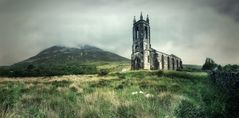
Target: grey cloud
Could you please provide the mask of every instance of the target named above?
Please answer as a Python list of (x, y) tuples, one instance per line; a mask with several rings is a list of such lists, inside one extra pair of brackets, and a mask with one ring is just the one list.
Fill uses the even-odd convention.
[(232, 17), (237, 21), (239, 21), (239, 1), (237, 0), (213, 0), (212, 4), (220, 13), (231, 16)]
[(133, 16), (139, 17), (140, 11), (143, 11), (145, 17), (147, 12), (150, 17), (152, 46), (158, 50), (179, 55), (186, 63), (203, 64), (205, 57), (211, 57), (220, 63), (238, 63), (239, 57), (236, 53), (239, 48), (238, 36), (239, 25), (230, 18), (215, 11), (215, 7), (205, 0), (118, 0), (63, 0), (0, 0), (0, 65), (12, 64), (25, 59), (48, 47), (55, 45), (65, 45), (72, 46), (80, 44), (90, 44), (116, 53), (129, 58), (131, 53), (132, 35), (132, 21)]

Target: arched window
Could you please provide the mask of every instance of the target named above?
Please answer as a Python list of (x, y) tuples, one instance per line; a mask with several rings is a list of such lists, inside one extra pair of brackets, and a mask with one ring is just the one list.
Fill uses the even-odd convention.
[(138, 51), (138, 45), (136, 45), (135, 48), (136, 51)]
[(167, 57), (168, 65), (168, 71), (170, 68), (170, 59), (171, 58)]
[(136, 27), (136, 39), (140, 38), (139, 37), (139, 29), (140, 28)]
[(175, 70), (175, 61), (173, 57), (172, 60), (172, 69)]
[(143, 50), (143, 45), (144, 47), (143, 42), (140, 42), (140, 44), (139, 49), (142, 50)]
[(146, 35), (145, 36), (147, 40), (148, 38), (148, 29), (149, 28), (145, 27), (145, 31)]
[(162, 64), (162, 69), (164, 69), (164, 55), (162, 55), (161, 58), (162, 62), (161, 60)]
[(180, 62), (180, 67), (182, 70), (183, 67), (181, 59)]
[(179, 61), (177, 59), (176, 63), (176, 67), (178, 70), (179, 66)]
[(141, 62), (139, 58), (137, 57), (135, 60), (134, 67), (136, 70), (140, 69), (141, 67)]

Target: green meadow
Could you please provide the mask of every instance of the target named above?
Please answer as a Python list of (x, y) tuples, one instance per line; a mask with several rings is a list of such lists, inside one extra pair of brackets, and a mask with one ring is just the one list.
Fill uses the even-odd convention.
[(201, 72), (190, 72), (168, 71), (130, 71), (128, 70), (124, 72), (114, 72), (104, 75), (99, 75), (95, 74), (91, 75), (71, 75), (63, 76), (41, 77), (9, 78), (4, 77), (0, 78), (0, 117), (13, 118), (95, 118), (176, 118), (219, 117), (223, 117), (225, 113), (225, 103), (226, 97), (220, 89), (216, 88), (210, 80), (207, 73)]

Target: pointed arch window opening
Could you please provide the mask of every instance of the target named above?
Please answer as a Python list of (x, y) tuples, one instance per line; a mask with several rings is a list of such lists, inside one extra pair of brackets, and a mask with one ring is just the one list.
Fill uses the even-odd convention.
[(140, 38), (139, 37), (139, 29), (137, 25), (136, 30), (136, 39)]
[(175, 70), (175, 61), (173, 57), (172, 60), (172, 69)]
[(162, 64), (162, 69), (164, 69), (164, 55), (161, 56)]
[(170, 64), (170, 59), (171, 58), (167, 57), (167, 62), (168, 68), (169, 70), (171, 65)]
[(148, 39), (148, 29), (149, 28), (145, 27), (145, 35), (146, 33), (145, 38)]
[(138, 51), (138, 45), (136, 45), (135, 48), (136, 51)]

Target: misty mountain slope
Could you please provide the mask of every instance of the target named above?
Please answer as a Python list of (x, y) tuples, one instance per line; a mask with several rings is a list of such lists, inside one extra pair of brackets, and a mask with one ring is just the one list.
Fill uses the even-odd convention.
[(129, 59), (123, 57), (113, 53), (106, 51), (103, 50), (93, 46), (86, 45), (78, 48), (74, 48), (61, 46), (54, 46), (46, 49), (37, 54), (37, 55), (18, 63), (17, 63), (12, 66), (24, 65), (28, 64), (27, 65), (31, 64), (36, 65), (61, 65), (75, 65), (73, 64), (80, 65), (85, 65), (98, 62), (122, 62), (129, 61)]

